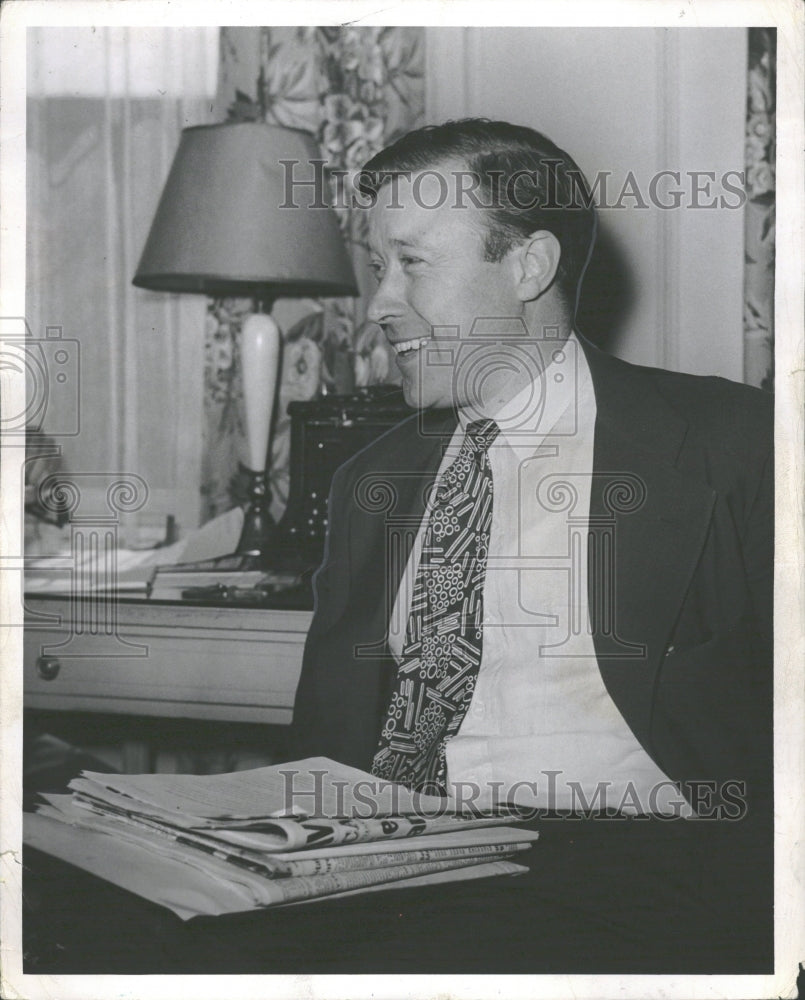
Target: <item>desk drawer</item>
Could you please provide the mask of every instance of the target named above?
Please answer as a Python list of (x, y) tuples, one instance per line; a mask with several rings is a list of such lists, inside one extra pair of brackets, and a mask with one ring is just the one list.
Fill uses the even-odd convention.
[(248, 722), (289, 723), (300, 670), (305, 636), (310, 617), (308, 612), (261, 612), (220, 613), (219, 609), (177, 609), (166, 605), (122, 613), (113, 633), (66, 628), (70, 620), (69, 606), (62, 607), (61, 624), (48, 628), (38, 624), (26, 627), (24, 643), (24, 691), (26, 708), (104, 712)]

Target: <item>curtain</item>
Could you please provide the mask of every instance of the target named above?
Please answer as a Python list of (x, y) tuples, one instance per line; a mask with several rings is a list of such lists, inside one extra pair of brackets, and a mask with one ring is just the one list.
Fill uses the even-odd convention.
[(101, 473), (97, 488), (104, 489), (103, 477), (126, 472), (141, 476), (149, 498), (136, 514), (122, 516), (121, 540), (129, 545), (153, 543), (165, 534), (166, 515), (173, 515), (182, 531), (198, 525), (205, 300), (202, 296), (172, 296), (135, 289), (131, 282), (182, 128), (212, 120), (217, 74), (217, 28), (58, 28), (28, 28), (27, 179), (28, 188), (27, 321), (35, 338), (58, 335), (81, 368), (73, 392), (51, 392), (41, 429), (60, 445), (64, 469), (73, 474)]
[(774, 376), (774, 274), (775, 252), (775, 101), (776, 79), (776, 28), (750, 28), (746, 130), (746, 181), (744, 327), (744, 379), (747, 383), (772, 390)]
[[(221, 33), (217, 117), (258, 120), (310, 131), (331, 167), (356, 172), (372, 155), (399, 136), (422, 123), (424, 112), (424, 44), (422, 27), (292, 27), (222, 28)], [(291, 399), (310, 398), (320, 387), (329, 392), (351, 391), (355, 385), (388, 381), (393, 371), (380, 330), (365, 321), (366, 302), (372, 286), (368, 262), (365, 212), (349, 210), (344, 197), (337, 211), (361, 293), (359, 298), (277, 302), (274, 310), (285, 339), (277, 421), (274, 426), (270, 472), (274, 517), (282, 516), (288, 489), (289, 425), (285, 410)], [(204, 433), (202, 479), (202, 518), (209, 518), (231, 507), (239, 498), (238, 461), (244, 455), (238, 347), (239, 331), (251, 304), (244, 299), (211, 300), (208, 308), (204, 388)]]

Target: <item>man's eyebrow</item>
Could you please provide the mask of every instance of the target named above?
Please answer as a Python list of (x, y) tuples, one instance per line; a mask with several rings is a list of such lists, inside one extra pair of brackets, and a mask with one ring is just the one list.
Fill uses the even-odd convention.
[(414, 232), (407, 236), (399, 238), (390, 238), (389, 243), (397, 248), (406, 246), (410, 247), (414, 246), (420, 249), (436, 249), (439, 243), (429, 238), (424, 234)]
[[(428, 239), (427, 235), (423, 233), (414, 232), (410, 234), (402, 237), (391, 237), (386, 242), (397, 250), (403, 247), (414, 247), (425, 250), (439, 250), (439, 242), (432, 239)], [(368, 248), (371, 253), (381, 254), (376, 243), (370, 238), (368, 241)]]

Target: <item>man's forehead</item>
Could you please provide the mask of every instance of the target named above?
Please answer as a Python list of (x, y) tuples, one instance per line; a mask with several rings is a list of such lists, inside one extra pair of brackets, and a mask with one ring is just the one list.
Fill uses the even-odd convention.
[(370, 211), (370, 228), (376, 239), (382, 237), (386, 243), (394, 245), (415, 242), (419, 245), (441, 246), (459, 227), (477, 231), (482, 219), (476, 217), (483, 211), (467, 199), (460, 197), (462, 181), (460, 175), (463, 168), (460, 163), (451, 163), (428, 168), (405, 175), (395, 175), (383, 183), (377, 193), (377, 199)]
[(377, 202), (380, 206), (391, 207), (400, 206), (413, 208), (436, 207), (442, 204), (456, 205), (458, 200), (457, 195), (467, 184), (468, 167), (461, 160), (448, 160), (418, 169), (392, 174), (382, 181), (377, 192)]

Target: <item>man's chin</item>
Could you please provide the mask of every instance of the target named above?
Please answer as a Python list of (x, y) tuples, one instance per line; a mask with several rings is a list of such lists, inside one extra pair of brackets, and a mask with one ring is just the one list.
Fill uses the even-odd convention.
[(402, 385), (402, 389), (405, 402), (410, 406), (416, 409), (421, 409), (425, 407), (421, 387), (418, 382), (408, 377), (403, 372)]
[(421, 395), (414, 386), (410, 385), (407, 381), (403, 381), (402, 387), (404, 399), (407, 405), (418, 410), (424, 408)]
[(401, 387), (406, 404), (415, 409), (421, 410), (430, 409), (445, 409), (454, 408), (456, 404), (448, 387), (430, 384), (428, 379), (423, 380), (419, 378), (419, 372), (406, 371), (402, 366), (398, 366), (402, 374)]
[(404, 381), (402, 386), (405, 403), (414, 409), (423, 410), (449, 408), (453, 406), (452, 401), (441, 401), (438, 396), (421, 391), (418, 386), (412, 386)]

